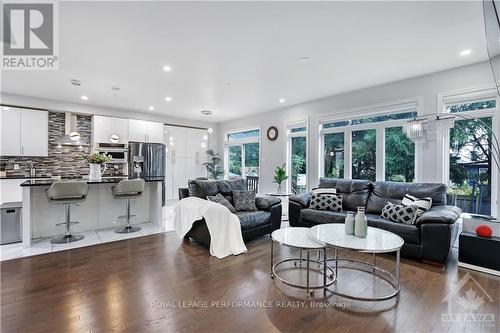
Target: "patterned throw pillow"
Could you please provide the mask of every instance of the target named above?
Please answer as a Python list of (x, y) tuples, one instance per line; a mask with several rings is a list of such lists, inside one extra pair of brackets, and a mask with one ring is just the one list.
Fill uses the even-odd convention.
[(402, 199), (402, 203), (403, 205), (412, 206), (416, 206), (417, 208), (417, 215), (420, 215), (425, 212), (429, 210), (432, 206), (432, 198), (430, 197), (422, 198), (418, 198), (409, 194), (405, 194), (404, 198)]
[(228, 208), (232, 213), (236, 213), (236, 209), (234, 207), (230, 202), (230, 201), (225, 198), (222, 194), (218, 193), (217, 195), (213, 196), (207, 196), (207, 199), (210, 201), (218, 203)]
[(256, 194), (254, 190), (246, 191), (238, 191), (234, 190), (233, 193), (233, 200), (234, 206), (237, 211), (254, 211), (258, 210), (255, 204), (255, 200)]
[(394, 204), (390, 202), (387, 202), (382, 211), (381, 216), (386, 219), (396, 222), (407, 224), (414, 224), (418, 215), (417, 212), (419, 207), (413, 206), (409, 206), (401, 204)]
[(312, 209), (321, 210), (338, 211), (342, 211), (342, 196), (333, 194), (316, 193), (312, 193), (311, 197), (310, 208)]

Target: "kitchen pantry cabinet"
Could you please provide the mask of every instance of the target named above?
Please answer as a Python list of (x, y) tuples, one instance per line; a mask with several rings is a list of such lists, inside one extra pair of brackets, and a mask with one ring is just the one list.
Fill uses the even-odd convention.
[(0, 122), (1, 138), (0, 155), (5, 156), (48, 156), (48, 111), (43, 111), (13, 108), (2, 108), (1, 113)]
[(129, 134), (129, 141), (145, 142), (156, 143), (163, 143), (163, 124), (161, 123), (139, 120), (130, 119), (128, 122)]
[(125, 144), (128, 143), (128, 119), (120, 118), (94, 115), (93, 118), (93, 143), (111, 143), (110, 136), (114, 134), (118, 135), (119, 139), (119, 143)]
[(203, 163), (207, 161), (206, 151), (209, 145), (208, 138), (208, 134), (206, 130), (189, 128), (174, 126), (165, 126), (165, 144), (167, 147), (167, 157), (166, 166), (167, 170), (166, 189), (166, 195), (167, 199), (178, 199), (178, 189), (187, 186), (188, 180), (200, 177), (207, 177), (207, 172)]

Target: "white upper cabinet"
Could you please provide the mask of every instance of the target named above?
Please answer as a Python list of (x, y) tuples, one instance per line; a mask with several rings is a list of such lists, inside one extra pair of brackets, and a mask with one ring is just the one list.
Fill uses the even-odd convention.
[(206, 151), (208, 148), (208, 134), (206, 130), (198, 129), (193, 129), (189, 128), (186, 130), (187, 144), (187, 152), (186, 156), (189, 157), (199, 158), (206, 155)]
[(182, 127), (174, 126), (165, 126), (165, 143), (167, 147), (168, 152), (168, 156), (177, 157), (186, 157), (186, 128)]
[(1, 143), (1, 155), (6, 156), (20, 156), (21, 152), (21, 144), (20, 140), (21, 134), (21, 114), (20, 110), (10, 108), (6, 110), (2, 107), (0, 117)]
[(163, 123), (153, 122), (147, 122), (147, 131), (148, 141), (146, 142), (155, 143), (163, 143), (164, 139), (164, 125)]
[(7, 110), (2, 109), (0, 119), (1, 141), (1, 150), (0, 154), (4, 156), (48, 156), (48, 111), (43, 111), (20, 109), (15, 109), (11, 108)]
[(128, 143), (128, 119), (102, 116), (95, 115), (93, 118), (93, 143), (107, 143), (111, 142), (109, 137), (113, 134), (118, 135), (119, 139), (119, 143)]
[(21, 110), (21, 156), (48, 156), (48, 112), (44, 111), (26, 110)]
[(129, 140), (132, 141), (144, 142), (157, 143), (163, 143), (163, 124), (161, 123), (130, 119), (128, 122), (129, 128)]

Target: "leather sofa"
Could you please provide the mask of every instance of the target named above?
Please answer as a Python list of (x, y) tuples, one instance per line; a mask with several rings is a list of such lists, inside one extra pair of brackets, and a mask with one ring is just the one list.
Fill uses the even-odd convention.
[[(270, 233), (275, 230), (280, 228), (282, 211), (281, 200), (275, 197), (261, 196), (257, 196), (255, 201), (258, 211), (253, 211), (238, 212), (235, 214), (239, 217), (241, 226), (243, 239), (245, 242), (254, 238)], [(229, 180), (198, 180), (189, 180), (188, 184), (188, 188), (179, 188), (179, 200), (191, 196), (198, 197), (204, 199), (208, 196), (213, 196), (221, 193), (233, 204), (232, 190), (247, 190), (247, 185), (245, 179)], [(205, 220), (201, 220), (195, 221), (191, 229), (185, 237), (194, 239), (209, 249), (210, 243), (210, 235)]]
[[(347, 211), (356, 211), (360, 206), (365, 208), (369, 226), (384, 229), (399, 235), (404, 241), (404, 245), (401, 251), (401, 255), (410, 258), (444, 264), (448, 257), (452, 244), (456, 237), (458, 227), (456, 221), (462, 212), (458, 207), (447, 205), (447, 188), (444, 184), (424, 183), (374, 182), (362, 180), (328, 179), (320, 178), (319, 188), (335, 188), (337, 193), (342, 195), (342, 212), (316, 210), (309, 208), (311, 193), (306, 193), (292, 196), (289, 200), (289, 219), (291, 227), (310, 227), (323, 223), (344, 223)], [(414, 225), (399, 223), (388, 220), (381, 217), (381, 212), (386, 202), (400, 203), (406, 193), (419, 197), (432, 197), (432, 205), (431, 209), (419, 216)]]

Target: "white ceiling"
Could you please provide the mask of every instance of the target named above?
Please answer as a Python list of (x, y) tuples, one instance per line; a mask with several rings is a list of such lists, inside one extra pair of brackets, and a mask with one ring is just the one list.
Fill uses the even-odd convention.
[[(2, 82), (4, 92), (81, 103), (80, 95), (88, 95), (88, 104), (148, 112), (148, 106), (155, 106), (154, 113), (185, 118), (222, 121), (357, 89), (486, 60), (481, 2), (278, 2), (271, 3), (257, 2), (182, 3), (154, 2), (143, 3), (133, 2), (60, 2), (60, 69), (56, 71), (3, 71)], [(79, 91), (69, 84), (69, 79), (80, 79), (84, 84)], [(213, 116), (200, 116), (200, 109), (214, 110)], [(472, 54), (465, 57), (458, 55), (462, 49), (472, 49)], [(164, 64), (173, 67), (170, 73), (162, 71)], [(112, 85), (122, 88), (118, 94), (113, 94)], [(171, 103), (164, 100), (165, 96), (172, 96)], [(308, 61), (300, 61), (300, 57), (310, 57)], [(280, 98), (286, 99), (285, 103), (279, 103)]]

